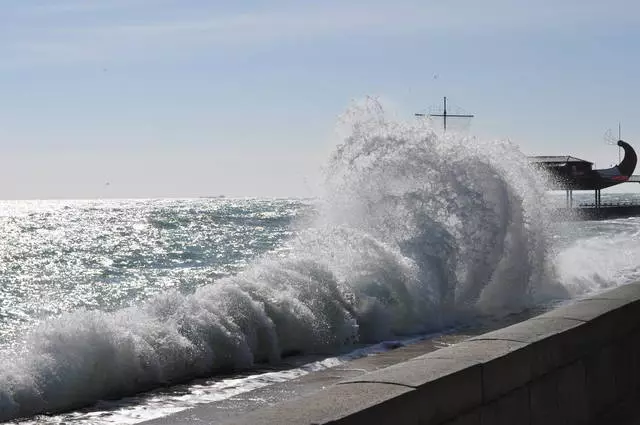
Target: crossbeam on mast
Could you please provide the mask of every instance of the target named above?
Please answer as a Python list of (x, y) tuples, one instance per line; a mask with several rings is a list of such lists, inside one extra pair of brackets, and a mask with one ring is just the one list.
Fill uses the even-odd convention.
[(447, 125), (447, 118), (472, 118), (475, 116), (472, 114), (447, 114), (447, 99), (446, 95), (443, 99), (443, 112), (440, 114), (432, 114), (416, 113), (415, 116), (424, 117), (422, 116), (443, 117), (444, 130), (446, 133)]

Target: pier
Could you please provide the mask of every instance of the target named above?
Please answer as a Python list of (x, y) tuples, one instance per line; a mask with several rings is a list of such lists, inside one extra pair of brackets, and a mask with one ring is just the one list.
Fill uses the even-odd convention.
[[(594, 191), (594, 202), (590, 203), (581, 203), (574, 206), (573, 199), (573, 190), (566, 190), (566, 206), (555, 210), (556, 215), (565, 220), (593, 220), (610, 219), (640, 216), (640, 201), (636, 200), (632, 201), (602, 202), (601, 190), (599, 189)], [(620, 183), (640, 183), (640, 175), (631, 175), (628, 180)]]
[(620, 218), (640, 216), (640, 204), (632, 202), (619, 202), (615, 203), (583, 204), (573, 207), (559, 208), (555, 210), (556, 215), (565, 220), (596, 220)]
[[(528, 158), (532, 166), (546, 173), (549, 177), (549, 190), (566, 190), (566, 206), (557, 210), (560, 219), (602, 219), (626, 217), (640, 215), (640, 203), (602, 203), (601, 190), (603, 189), (625, 183), (640, 183), (640, 175), (633, 175), (637, 162), (637, 156), (635, 150), (627, 143), (622, 140), (618, 140), (617, 145), (624, 150), (624, 157), (619, 164), (607, 169), (593, 169), (593, 163), (582, 159), (567, 155), (563, 156), (532, 156)], [(573, 191), (594, 191), (594, 204), (584, 204), (574, 207), (573, 196)]]

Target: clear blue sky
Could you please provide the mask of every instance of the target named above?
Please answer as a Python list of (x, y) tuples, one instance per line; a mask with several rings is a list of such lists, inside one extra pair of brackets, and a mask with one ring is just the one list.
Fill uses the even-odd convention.
[(640, 99), (640, 3), (631, 0), (447, 1), (253, 1), (231, 2), (195, 0), (0, 0), (0, 198), (196, 196), (223, 194), (241, 196), (311, 196), (318, 168), (325, 160), (336, 118), (352, 100), (371, 95), (389, 99), (406, 118), (439, 102), (444, 95), (475, 116), (470, 133), (485, 138), (511, 138), (528, 154), (574, 154), (607, 167), (617, 160), (617, 150), (603, 143), (603, 132), (623, 122), (623, 137), (640, 148), (640, 122), (637, 103)]

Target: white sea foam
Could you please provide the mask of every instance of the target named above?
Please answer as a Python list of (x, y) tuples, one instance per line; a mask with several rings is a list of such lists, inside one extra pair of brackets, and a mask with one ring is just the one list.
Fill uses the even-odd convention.
[(65, 410), (107, 398), (115, 398), (163, 385), (278, 360), (284, 355), (296, 353), (335, 353), (357, 342), (370, 343), (392, 337), (427, 332), (461, 319), (477, 310), (520, 309), (559, 289), (549, 284), (546, 214), (538, 201), (543, 191), (539, 180), (517, 148), (509, 142), (487, 142), (450, 135), (443, 138), (425, 125), (390, 122), (376, 103), (370, 101), (351, 109), (346, 115), (347, 134), (330, 159), (327, 169), (326, 192), (316, 222), (287, 243), (287, 249), (258, 259), (238, 275), (213, 282), (188, 295), (172, 292), (149, 299), (146, 303), (114, 312), (78, 311), (41, 322), (14, 353), (5, 352), (0, 373), (0, 419)]
[(640, 219), (634, 218), (622, 219), (600, 222), (593, 226), (589, 234), (582, 229), (583, 235), (565, 246), (561, 247), (553, 259), (558, 278), (571, 296), (577, 297), (623, 284), (640, 280)]

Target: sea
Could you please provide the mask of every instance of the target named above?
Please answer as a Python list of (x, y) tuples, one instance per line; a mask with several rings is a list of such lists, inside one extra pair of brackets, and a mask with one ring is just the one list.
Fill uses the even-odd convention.
[[(397, 122), (374, 104), (354, 106), (341, 123), (342, 133), (326, 163), (321, 194), (313, 198), (235, 198), (0, 201), (0, 421), (24, 424), (134, 424), (288, 380), (387, 349), (390, 341), (410, 342), (430, 334), (448, 333), (488, 317), (498, 320), (511, 314), (566, 302), (640, 279), (640, 217), (597, 221), (565, 221), (553, 214), (565, 196), (546, 192), (544, 177), (528, 167), (526, 156), (510, 141), (483, 141), (469, 136), (443, 135), (422, 123)], [(640, 201), (638, 194), (602, 194), (603, 202)], [(592, 201), (588, 194), (574, 196), (575, 203)]]

